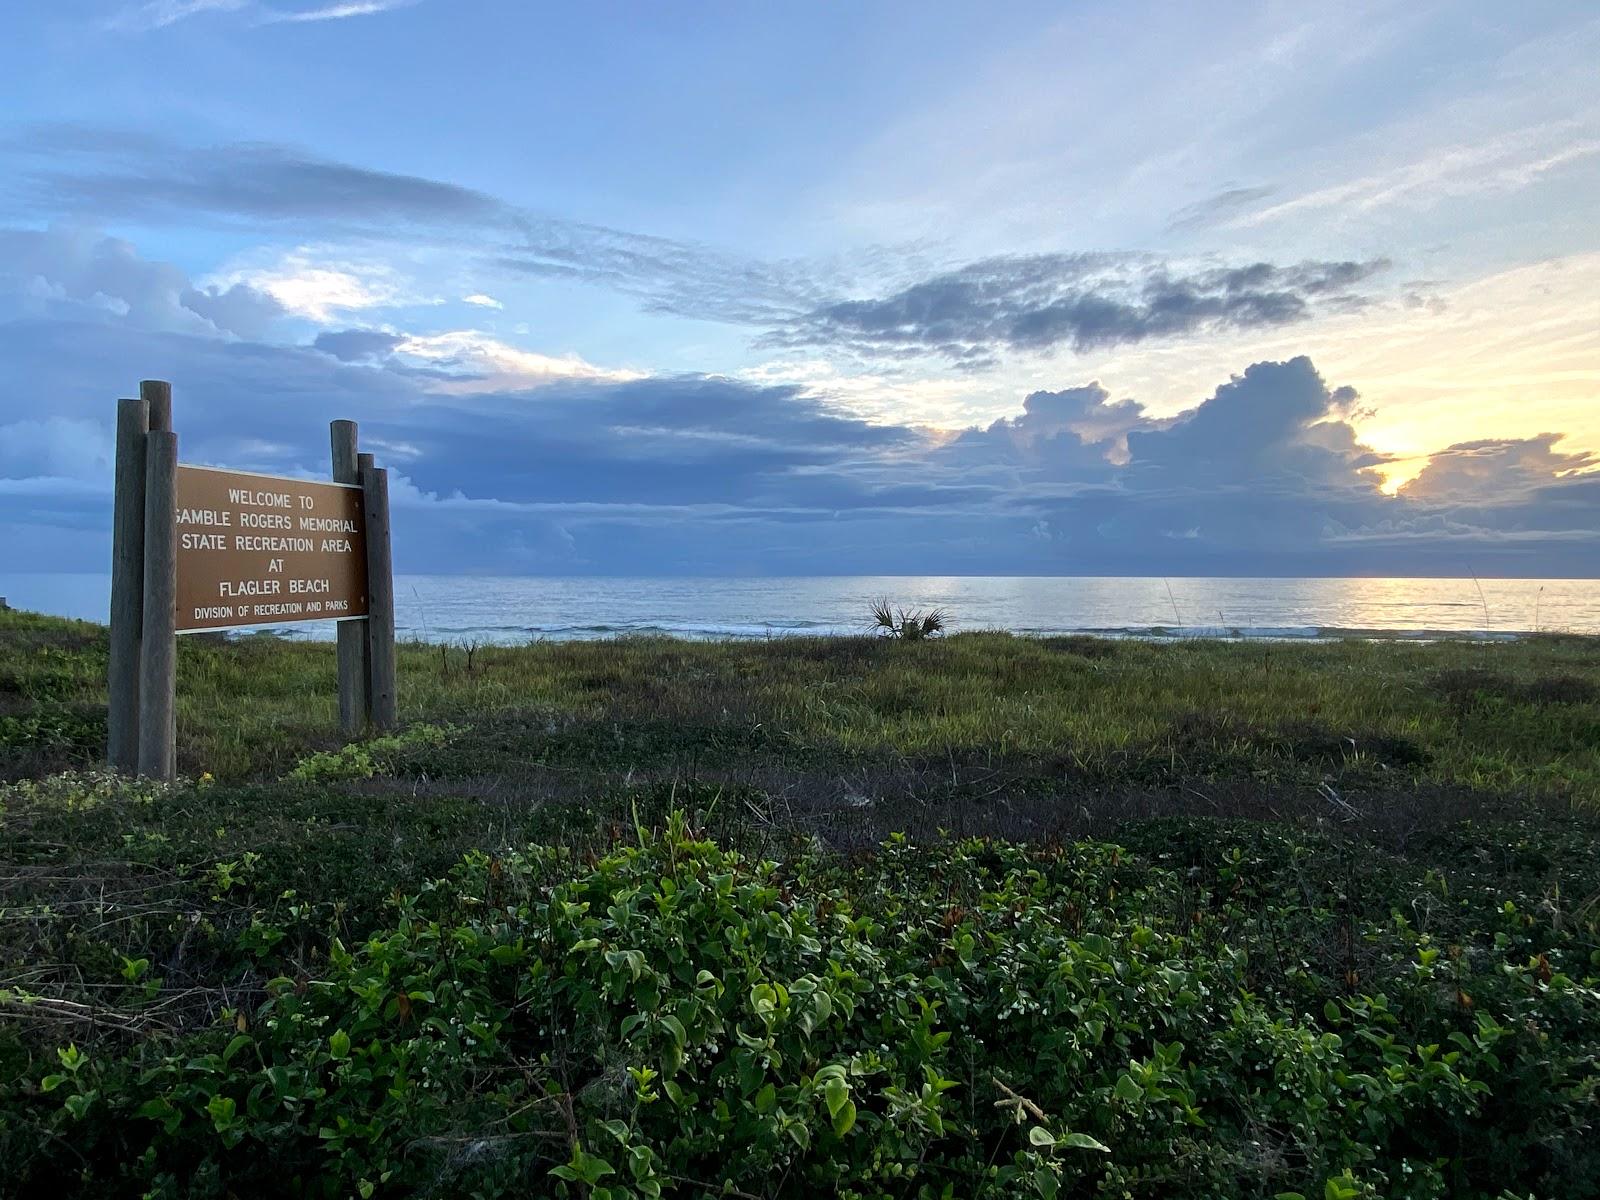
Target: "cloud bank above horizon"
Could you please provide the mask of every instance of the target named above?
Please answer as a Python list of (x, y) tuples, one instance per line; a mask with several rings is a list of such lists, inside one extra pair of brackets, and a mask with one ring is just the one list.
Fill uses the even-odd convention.
[(15, 379), (52, 379), (53, 406), (0, 424), (0, 502), (11, 515), (0, 537), (0, 555), (46, 568), (97, 570), (107, 554), (112, 406), (104, 380), (133, 381), (152, 358), (171, 367), (185, 460), (284, 474), (320, 475), (327, 415), (351, 416), (394, 473), (400, 560), (413, 570), (553, 573), (927, 573), (1138, 573), (1155, 564), (1168, 573), (1584, 573), (1600, 568), (1600, 462), (1551, 434), (1448, 445), (1394, 495), (1383, 490), (1386, 456), (1365, 445), (1351, 422), (1362, 406), (1355, 388), (1326, 383), (1308, 357), (1253, 363), (1182, 413), (1162, 417), (1096, 383), (1024, 395), (1016, 414), (955, 431), (863, 418), (801, 387), (714, 376), (611, 373), (574, 360), (498, 360), (493, 340), (464, 331), (453, 345), (364, 328), (321, 331), (308, 343), (270, 343), (242, 335), (285, 314), (271, 297), (238, 283), (223, 291), (195, 288), (175, 266), (145, 262), (124, 242), (58, 231), (0, 240), (0, 283), (36, 282), (1, 311), (0, 332)]

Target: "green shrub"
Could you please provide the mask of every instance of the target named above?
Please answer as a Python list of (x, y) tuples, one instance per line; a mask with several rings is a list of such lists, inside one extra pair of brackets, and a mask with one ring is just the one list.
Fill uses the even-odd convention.
[(454, 731), (452, 727), (429, 724), (417, 724), (399, 732), (350, 743), (336, 750), (314, 753), (302, 759), (288, 774), (289, 779), (317, 782), (371, 778), (380, 773), (396, 773), (409, 755), (415, 752), (443, 747)]
[(588, 864), (556, 850), (470, 856), (451, 874), (398, 901), (390, 926), (348, 950), (335, 941), (317, 976), (279, 977), (256, 1013), (227, 1013), (222, 1031), (169, 1046), (154, 1041), (96, 1058), (68, 1046), (26, 1093), (51, 1135), (72, 1140), (85, 1194), (560, 1194), (612, 1200), (669, 1195), (1143, 1196), (1302, 1195), (1478, 1197), (1566, 1178), (1565, 1196), (1594, 1195), (1595, 1158), (1584, 1146), (1595, 1115), (1596, 992), (1592, 966), (1567, 975), (1559, 954), (1483, 965), (1503, 986), (1464, 1007), (1447, 956), (1422, 954), (1400, 997), (1355, 992), (1308, 1009), (1283, 994), (1248, 988), (1249, 951), (1219, 944), (1232, 915), (1172, 904), (1180, 879), (1103, 844), (1037, 849), (970, 840), (919, 848), (897, 839), (866, 861), (804, 856), (787, 867), (746, 858), (692, 835), (682, 820)]

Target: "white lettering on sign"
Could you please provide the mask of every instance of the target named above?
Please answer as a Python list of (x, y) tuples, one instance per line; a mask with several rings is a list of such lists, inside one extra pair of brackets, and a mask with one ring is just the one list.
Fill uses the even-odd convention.
[(311, 538), (287, 537), (278, 537), (267, 535), (235, 535), (233, 540), (235, 550), (275, 553), (309, 553), (315, 549), (315, 544)]
[(283, 580), (273, 579), (252, 579), (250, 580), (226, 580), (219, 583), (219, 595), (226, 597), (270, 595), (281, 594)]
[(258, 617), (273, 616), (301, 615), (305, 610), (305, 605), (299, 602), (286, 602), (284, 603), (257, 604), (243, 608), (240, 612), (251, 611)]
[(240, 489), (228, 489), (229, 501), (235, 504), (269, 508), (289, 508), (291, 504), (291, 496), (287, 493), (281, 493)]
[(177, 472), (176, 523), (179, 630), (219, 628), (270, 620), (346, 619), (367, 614), (363, 492), (357, 487), (180, 465)]
[(273, 529), (282, 529), (286, 530), (292, 528), (291, 518), (285, 514), (241, 512), (239, 523), (241, 527), (248, 528)]

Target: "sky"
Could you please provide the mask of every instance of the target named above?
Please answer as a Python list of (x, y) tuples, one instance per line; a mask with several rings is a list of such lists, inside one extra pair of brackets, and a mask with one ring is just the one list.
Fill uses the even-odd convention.
[(328, 420), (350, 417), (390, 474), (401, 573), (1408, 575), (1600, 577), (1600, 15), (1590, 3), (871, 3), (855, 5), (537, 4), (519, 0), (58, 0), (7, 6), (0, 58), (0, 557), (9, 570), (107, 570), (114, 403), (148, 377), (172, 380), (183, 461), (326, 478)]

